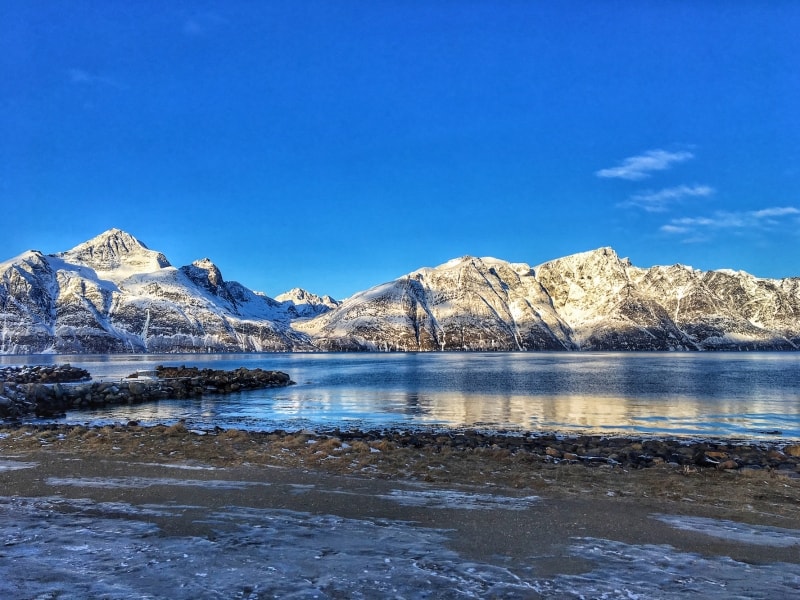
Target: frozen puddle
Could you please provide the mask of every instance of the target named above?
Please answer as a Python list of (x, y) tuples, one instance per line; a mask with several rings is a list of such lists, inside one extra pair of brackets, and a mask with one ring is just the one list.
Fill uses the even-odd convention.
[[(97, 597), (120, 599), (157, 598), (193, 599), (201, 597), (238, 598), (433, 598), (526, 597), (534, 589), (505, 568), (462, 560), (457, 553), (444, 548), (445, 533), (390, 520), (360, 520), (279, 510), (266, 510), (234, 507), (211, 512), (203, 523), (213, 532), (206, 537), (178, 537), (165, 535), (155, 524), (135, 518), (139, 510), (132, 506), (127, 519), (119, 513), (125, 503), (115, 503), (108, 514), (86, 516), (83, 503), (56, 503), (51, 499), (4, 498), (0, 500), (0, 595), (4, 599), (40, 598), (79, 599)], [(108, 508), (98, 502), (96, 512)]]
[(63, 478), (51, 477), (46, 480), (47, 485), (56, 486), (68, 486), (86, 488), (127, 488), (140, 489), (158, 486), (203, 487), (203, 488), (219, 490), (223, 489), (230, 490), (244, 489), (255, 486), (268, 486), (268, 483), (243, 481), (211, 480), (200, 480), (165, 478), (126, 477), (110, 478), (97, 477), (93, 478)]
[(49, 514), (54, 511), (67, 512), (92, 516), (98, 513), (109, 516), (174, 517), (189, 509), (197, 509), (197, 506), (182, 505), (170, 503), (164, 504), (154, 504), (134, 505), (124, 502), (99, 502), (86, 498), (73, 499), (56, 496), (48, 497), (24, 498), (0, 497), (0, 511), (11, 511), (22, 510), (22, 512), (32, 510)]
[(800, 530), (788, 529), (775, 527), (751, 525), (732, 521), (698, 517), (691, 517), (667, 515), (653, 515), (654, 518), (678, 529), (691, 531), (740, 543), (780, 547), (800, 546)]
[(532, 598), (563, 599), (594, 598), (618, 599), (753, 598), (800, 598), (800, 564), (749, 565), (724, 557), (706, 557), (661, 545), (631, 545), (606, 539), (580, 538), (572, 540), (568, 553), (589, 562), (590, 570), (582, 574), (537, 579), (535, 559), (515, 572), (503, 566), (468, 560), (446, 547), (448, 532), (388, 519), (353, 519), (283, 510), (230, 507), (212, 510), (195, 523), (202, 535), (169, 536), (156, 522), (159, 516), (169, 518), (191, 507), (167, 504), (136, 506), (122, 502), (98, 503), (83, 499), (0, 497), (0, 598), (12, 600), (34, 598), (84, 599), (194, 598)]
[(581, 575), (558, 576), (551, 580), (540, 581), (536, 584), (537, 590), (544, 598), (585, 599), (592, 598), (638, 600), (676, 600), (690, 598), (725, 600), (733, 598), (768, 600), (800, 597), (800, 565), (784, 563), (753, 565), (722, 557), (707, 558), (697, 554), (680, 552), (667, 545), (652, 545), (636, 546), (604, 539), (582, 538), (570, 547), (572, 554), (595, 562), (597, 566), (591, 572)]
[(463, 509), (467, 510), (490, 509), (525, 510), (540, 499), (536, 496), (514, 497), (485, 494), (467, 493), (450, 490), (393, 490), (387, 495), (382, 495), (378, 497), (391, 500), (403, 505), (442, 509)]
[(37, 467), (39, 463), (30, 462), (26, 462), (11, 460), (0, 460), (0, 472), (6, 471), (19, 470)]
[(195, 464), (178, 463), (130, 463), (143, 466), (165, 468), (169, 469), (203, 471), (213, 471), (220, 470), (215, 466)]

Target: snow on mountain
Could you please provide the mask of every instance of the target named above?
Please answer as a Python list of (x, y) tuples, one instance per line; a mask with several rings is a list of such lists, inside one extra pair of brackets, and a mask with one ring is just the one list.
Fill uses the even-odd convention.
[(628, 259), (620, 259), (611, 248), (602, 248), (547, 262), (535, 269), (536, 276), (551, 297), (555, 308), (572, 329), (575, 343), (583, 349), (611, 350), (624, 349), (658, 350), (731, 349), (797, 349), (800, 330), (800, 305), (797, 297), (786, 293), (787, 281), (758, 279), (744, 272), (703, 272), (680, 265), (643, 269), (632, 266)]
[(756, 278), (746, 273), (723, 271), (704, 272), (681, 265), (643, 269), (633, 266), (629, 260), (620, 258), (611, 248), (602, 248), (550, 261), (531, 269), (528, 265), (507, 263), (498, 259), (463, 257), (433, 268), (425, 268), (355, 295), (327, 314), (294, 326), (312, 335), (317, 345), (325, 350), (452, 350), (456, 349), (487, 350), (568, 349), (597, 350), (663, 350), (800, 349), (800, 279), (773, 280)]
[(225, 281), (219, 268), (207, 258), (179, 268), (126, 232), (112, 229), (66, 252), (49, 256), (33, 250), (0, 264), (0, 353), (77, 352), (164, 352), (333, 350), (418, 351), (479, 350), (683, 350), (800, 349), (800, 278), (762, 279), (740, 271), (724, 270), (705, 272), (681, 265), (638, 268), (607, 247), (552, 260), (535, 267), (491, 258), (460, 257), (434, 268), (424, 268), (359, 293), (342, 302), (296, 288), (273, 299), (235, 282)]
[(0, 265), (0, 353), (71, 352), (172, 352), (313, 350), (309, 337), (290, 329), (290, 316), (280, 304), (235, 282), (225, 282), (218, 268), (208, 258), (179, 269), (172, 266), (163, 254), (150, 250), (130, 234), (113, 229), (66, 252), (51, 256), (29, 252)]
[(491, 258), (462, 257), (435, 268), (425, 268), (355, 295), (325, 314), (306, 323), (296, 323), (295, 327), (313, 335), (316, 344), (326, 350), (370, 349), (375, 350), (499, 350), (568, 349), (572, 347), (566, 326), (554, 311), (545, 292), (527, 265), (517, 265)]
[(162, 253), (150, 250), (141, 242), (130, 234), (118, 229), (111, 229), (88, 241), (83, 243), (68, 251), (55, 255), (66, 263), (82, 265), (93, 269), (99, 278), (117, 283), (134, 274), (152, 272), (171, 266), (169, 262)]
[(275, 298), (293, 319), (309, 319), (320, 315), (330, 310), (339, 306), (340, 302), (327, 295), (319, 296), (300, 288), (294, 288), (280, 295)]
[(693, 343), (675, 326), (666, 310), (655, 297), (640, 291), (632, 278), (642, 274), (625, 259), (620, 259), (611, 247), (577, 254), (545, 263), (535, 268), (535, 276), (550, 296), (554, 307), (572, 329), (572, 339), (581, 349), (611, 350), (615, 349), (642, 350), (696, 349)]

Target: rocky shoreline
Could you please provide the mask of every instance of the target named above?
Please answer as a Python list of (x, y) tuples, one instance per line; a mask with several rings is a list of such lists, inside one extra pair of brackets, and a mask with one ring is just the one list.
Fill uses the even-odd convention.
[[(61, 452), (81, 452), (88, 439), (93, 452), (103, 440), (116, 441), (114, 448), (124, 453), (126, 440), (136, 444), (130, 449), (132, 456), (148, 452), (173, 458), (210, 460), (223, 465), (244, 461), (258, 463), (287, 461), (289, 452), (292, 460), (304, 465), (338, 464), (337, 460), (351, 456), (374, 467), (382, 465), (390, 470), (397, 468), (397, 463), (460, 463), (457, 468), (462, 469), (473, 461), (487, 462), (495, 466), (514, 465), (522, 469), (580, 466), (593, 470), (636, 471), (650, 469), (664, 469), (685, 475), (703, 472), (723, 472), (755, 477), (778, 477), (800, 483), (800, 443), (727, 440), (646, 439), (595, 435), (565, 436), (550, 434), (526, 434), (489, 433), (471, 430), (447, 432), (383, 430), (275, 431), (250, 431), (216, 428), (212, 430), (189, 429), (181, 422), (170, 425), (142, 426), (133, 421), (124, 424), (96, 426), (50, 424), (0, 427), (0, 448), (24, 450), (13, 442), (55, 449)], [(142, 450), (141, 438), (148, 438), (148, 451)], [(211, 452), (211, 458), (205, 454), (204, 448)]]
[(141, 377), (139, 371), (120, 381), (91, 381), (91, 376), (86, 370), (68, 365), (9, 367), (0, 369), (0, 420), (17, 420), (34, 414), (40, 417), (58, 416), (71, 409), (94, 408), (118, 404), (135, 404), (167, 398), (179, 399), (200, 397), (206, 394), (227, 394), (247, 390), (286, 386), (293, 384), (289, 376), (283, 372), (241, 368), (231, 371), (178, 367), (157, 366), (153, 377)]
[[(167, 428), (173, 436), (181, 434), (193, 443), (200, 437), (233, 436), (262, 448), (277, 439), (303, 439), (304, 443), (293, 450), (302, 458), (310, 448), (328, 448), (332, 459), (356, 446), (376, 455), (387, 449), (403, 453), (421, 452), (432, 457), (481, 455), (514, 462), (630, 469), (636, 470), (657, 467), (671, 468), (689, 473), (704, 470), (776, 475), (800, 480), (800, 443), (783, 441), (723, 440), (691, 440), (676, 438), (644, 438), (594, 435), (564, 435), (552, 433), (484, 432), (473, 430), (434, 431), (430, 430), (343, 430), (291, 432), (287, 431), (255, 432), (233, 430), (189, 431), (180, 423), (169, 426), (139, 427), (137, 423), (99, 428), (58, 425), (14, 427), (12, 423), (32, 414), (44, 417), (57, 416), (69, 409), (95, 408), (113, 404), (134, 404), (161, 399), (197, 398), (206, 394), (228, 394), (247, 390), (293, 385), (290, 377), (283, 372), (241, 368), (229, 371), (188, 367), (158, 367), (152, 372), (137, 372), (119, 381), (92, 381), (89, 372), (67, 365), (0, 368), (0, 419), (12, 424), (5, 432), (24, 430), (27, 435), (50, 437), (54, 431), (63, 440), (74, 438), (74, 432), (84, 430), (113, 431), (116, 436), (132, 431), (136, 437), (146, 430), (150, 435)], [(313, 454), (307, 457), (313, 461), (319, 457)], [(5, 433), (4, 440), (15, 436)]]
[(619, 467), (626, 469), (639, 469), (660, 466), (680, 468), (688, 472), (701, 468), (730, 471), (778, 473), (788, 477), (800, 479), (800, 444), (735, 441), (702, 441), (671, 438), (653, 439), (594, 435), (566, 436), (550, 434), (535, 435), (496, 434), (465, 430), (453, 433), (399, 432), (335, 432), (330, 436), (346, 443), (359, 442), (373, 443), (380, 441), (403, 447), (431, 449), (434, 453), (465, 452), (479, 450), (490, 450), (511, 456), (520, 455), (545, 463), (574, 465)]

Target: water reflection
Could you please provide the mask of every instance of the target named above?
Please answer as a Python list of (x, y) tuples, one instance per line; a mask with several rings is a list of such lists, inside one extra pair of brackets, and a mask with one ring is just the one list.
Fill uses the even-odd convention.
[(367, 427), (405, 427), (422, 426), (508, 428), (524, 430), (651, 433), (655, 434), (751, 437), (769, 437), (767, 432), (782, 431), (781, 437), (800, 439), (800, 353), (691, 354), (646, 353), (514, 353), (508, 354), (300, 354), (26, 357), (0, 357), (0, 363), (39, 362), (68, 362), (87, 369), (97, 378), (114, 380), (136, 370), (164, 364), (230, 369), (241, 366), (283, 370), (299, 383), (294, 387), (186, 401), (166, 401), (140, 406), (126, 406), (90, 413), (70, 413), (66, 420), (81, 423), (91, 419), (117, 421), (168, 422), (182, 418), (198, 426), (247, 427), (252, 429), (350, 426)]

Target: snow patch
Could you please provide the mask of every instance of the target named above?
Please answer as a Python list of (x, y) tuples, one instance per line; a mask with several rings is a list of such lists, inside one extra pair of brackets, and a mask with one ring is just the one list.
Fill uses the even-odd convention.
[(393, 501), (405, 506), (412, 506), (441, 509), (482, 510), (489, 509), (518, 510), (527, 510), (541, 499), (536, 496), (515, 497), (487, 494), (469, 493), (442, 489), (444, 490), (393, 490), (387, 495), (378, 496), (381, 498)]
[(91, 488), (126, 489), (139, 489), (157, 486), (201, 487), (211, 489), (239, 490), (257, 486), (268, 486), (268, 483), (243, 481), (211, 480), (199, 480), (164, 478), (127, 477), (67, 478), (50, 477), (45, 480), (47, 484), (54, 487), (61, 487), (65, 486)]
[(37, 467), (39, 463), (31, 462), (26, 462), (10, 460), (0, 460), (0, 472), (9, 471), (28, 469)]
[(800, 547), (800, 530), (748, 524), (727, 520), (698, 517), (667, 515), (653, 515), (653, 518), (681, 530), (689, 531), (733, 541), (737, 543), (770, 546), (782, 548), (796, 546)]

